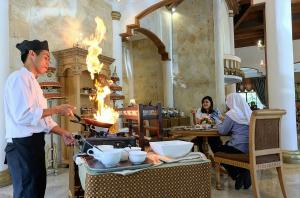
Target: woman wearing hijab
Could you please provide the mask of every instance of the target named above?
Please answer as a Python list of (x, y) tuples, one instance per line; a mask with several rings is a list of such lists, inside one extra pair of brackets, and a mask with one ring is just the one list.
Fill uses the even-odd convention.
[[(223, 122), (218, 124), (217, 125), (218, 130), (221, 135), (231, 135), (230, 140), (226, 144), (219, 147), (218, 150), (220, 152), (231, 153), (235, 154), (242, 153), (248, 153), (249, 139), (249, 124), (252, 111), (246, 101), (242, 98), (240, 94), (236, 93), (232, 93), (227, 96), (226, 104), (229, 110), (226, 114)], [(232, 179), (236, 180), (235, 187), (237, 190), (244, 186), (244, 189), (248, 189), (251, 185), (251, 179), (250, 175), (249, 170), (232, 166), (230, 165), (222, 164), (228, 172)]]

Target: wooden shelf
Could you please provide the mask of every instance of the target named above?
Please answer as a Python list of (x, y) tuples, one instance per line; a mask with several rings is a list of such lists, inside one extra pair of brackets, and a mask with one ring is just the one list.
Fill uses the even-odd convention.
[(60, 93), (44, 93), (44, 97), (47, 99), (65, 99), (65, 97)]
[(42, 89), (50, 87), (48, 88), (61, 88), (62, 87), (61, 83), (57, 82), (41, 82), (39, 83)]
[(120, 95), (116, 93), (111, 93), (110, 95), (110, 99), (113, 100), (124, 100), (125, 98), (125, 96), (124, 95)]
[(56, 71), (56, 68), (54, 67), (48, 67), (47, 73), (48, 72), (52, 72), (52, 73)]
[(80, 93), (81, 96), (89, 96), (93, 94), (87, 93)]

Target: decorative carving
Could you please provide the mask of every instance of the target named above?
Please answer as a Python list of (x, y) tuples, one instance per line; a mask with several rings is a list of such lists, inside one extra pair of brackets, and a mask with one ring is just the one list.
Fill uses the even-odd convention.
[[(71, 69), (70, 70), (67, 75), (80, 75), (82, 71), (88, 70), (87, 69), (86, 62), (87, 50), (85, 49), (80, 48), (76, 47), (72, 47), (74, 48), (71, 48), (54, 52), (53, 53), (53, 54), (57, 60), (58, 66), (58, 76), (66, 76), (65, 72), (67, 69)], [(104, 65), (101, 74), (103, 74), (107, 76), (110, 76), (110, 71), (109, 66), (113, 63), (114, 59), (103, 55), (99, 55), (99, 59)]]
[(240, 66), (241, 60), (239, 57), (232, 55), (227, 54), (225, 55), (224, 56), (224, 74), (227, 75), (231, 75), (238, 76), (243, 78), (244, 76), (244, 75), (243, 71), (240, 70)]

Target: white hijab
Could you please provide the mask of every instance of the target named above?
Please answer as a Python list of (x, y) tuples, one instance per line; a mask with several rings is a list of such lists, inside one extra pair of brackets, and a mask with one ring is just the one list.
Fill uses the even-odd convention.
[(236, 93), (232, 93), (227, 96), (226, 103), (227, 106), (230, 110), (225, 114), (228, 116), (234, 121), (240, 124), (242, 124), (249, 125), (250, 121), (251, 114), (252, 112), (249, 106), (245, 100), (240, 94)]

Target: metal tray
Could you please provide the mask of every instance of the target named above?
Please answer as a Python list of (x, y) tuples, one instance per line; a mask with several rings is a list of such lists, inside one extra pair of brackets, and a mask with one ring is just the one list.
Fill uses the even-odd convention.
[(147, 157), (145, 161), (141, 164), (134, 164), (129, 161), (120, 162), (117, 166), (113, 167), (106, 167), (99, 161), (91, 156), (85, 155), (87, 156), (80, 156), (84, 158), (87, 163), (88, 169), (94, 172), (113, 172), (125, 170), (129, 170), (140, 169), (149, 167), (153, 165), (153, 161)]

